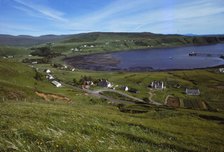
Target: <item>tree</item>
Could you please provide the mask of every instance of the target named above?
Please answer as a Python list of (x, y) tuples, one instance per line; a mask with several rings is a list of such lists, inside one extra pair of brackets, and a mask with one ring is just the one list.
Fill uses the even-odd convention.
[(78, 82), (75, 77), (73, 80), (74, 85), (77, 85), (78, 83)]
[(41, 72), (35, 71), (35, 75), (34, 78), (39, 81), (43, 80), (43, 74), (39, 73)]

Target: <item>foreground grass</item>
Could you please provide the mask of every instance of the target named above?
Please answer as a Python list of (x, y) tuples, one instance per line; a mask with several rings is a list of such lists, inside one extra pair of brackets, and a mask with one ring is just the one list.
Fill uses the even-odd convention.
[(161, 109), (157, 111), (153, 109), (147, 113), (141, 114), (129, 114), (119, 112), (116, 107), (103, 104), (90, 104), (86, 103), (78, 104), (74, 102), (69, 104), (58, 102), (20, 102), (9, 101), (0, 103), (1, 107), (0, 112), (0, 151), (84, 151), (224, 151), (223, 140), (223, 132), (224, 126), (218, 121), (211, 121), (200, 118), (199, 115), (215, 115), (220, 118), (224, 119), (224, 115), (210, 112), (198, 112), (186, 110), (171, 110)]

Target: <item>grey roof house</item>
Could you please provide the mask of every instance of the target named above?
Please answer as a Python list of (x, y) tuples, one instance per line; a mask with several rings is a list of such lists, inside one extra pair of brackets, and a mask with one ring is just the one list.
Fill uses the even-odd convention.
[(185, 93), (188, 95), (196, 96), (200, 95), (200, 90), (198, 89), (190, 89), (186, 88)]

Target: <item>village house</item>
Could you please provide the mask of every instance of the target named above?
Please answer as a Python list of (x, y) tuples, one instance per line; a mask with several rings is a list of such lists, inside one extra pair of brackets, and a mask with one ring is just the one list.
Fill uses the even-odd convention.
[(51, 83), (57, 87), (62, 87), (62, 84), (57, 81), (53, 80), (55, 81), (51, 81), (53, 82)]
[(11, 55), (7, 56), (7, 58), (14, 58), (14, 56), (9, 56)]
[(219, 68), (219, 72), (221, 73), (224, 73), (224, 68)]
[(129, 90), (128, 86), (122, 86), (121, 89), (125, 91), (128, 91)]
[(84, 81), (84, 85), (94, 85), (93, 81)]
[(111, 88), (113, 87), (112, 83), (107, 80), (103, 79), (102, 79), (98, 82), (98, 86), (104, 87)]
[(50, 74), (51, 72), (49, 69), (45, 69), (44, 71), (45, 73)]
[(148, 86), (155, 89), (164, 89), (165, 87), (164, 82), (162, 81), (155, 81), (151, 82), (152, 83)]
[(50, 74), (49, 74), (45, 77), (49, 80), (54, 80), (54, 77)]
[(198, 89), (190, 89), (186, 88), (185, 92), (187, 95), (196, 96), (200, 95), (200, 90)]

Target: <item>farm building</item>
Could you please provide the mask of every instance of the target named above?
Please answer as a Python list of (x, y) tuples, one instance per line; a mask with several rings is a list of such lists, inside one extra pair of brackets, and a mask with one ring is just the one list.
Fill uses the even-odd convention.
[(112, 83), (107, 80), (103, 79), (102, 79), (98, 82), (98, 86), (110, 88), (112, 87)]
[(51, 81), (53, 82), (51, 83), (57, 87), (62, 87), (62, 84), (57, 81), (53, 80), (55, 81)]
[(153, 81), (153, 83), (152, 81), (150, 85), (148, 85), (152, 88), (157, 89), (164, 89), (165, 87), (164, 82), (162, 81)]
[(186, 88), (185, 92), (187, 95), (191, 95), (196, 96), (200, 95), (200, 90), (198, 89), (190, 89)]

